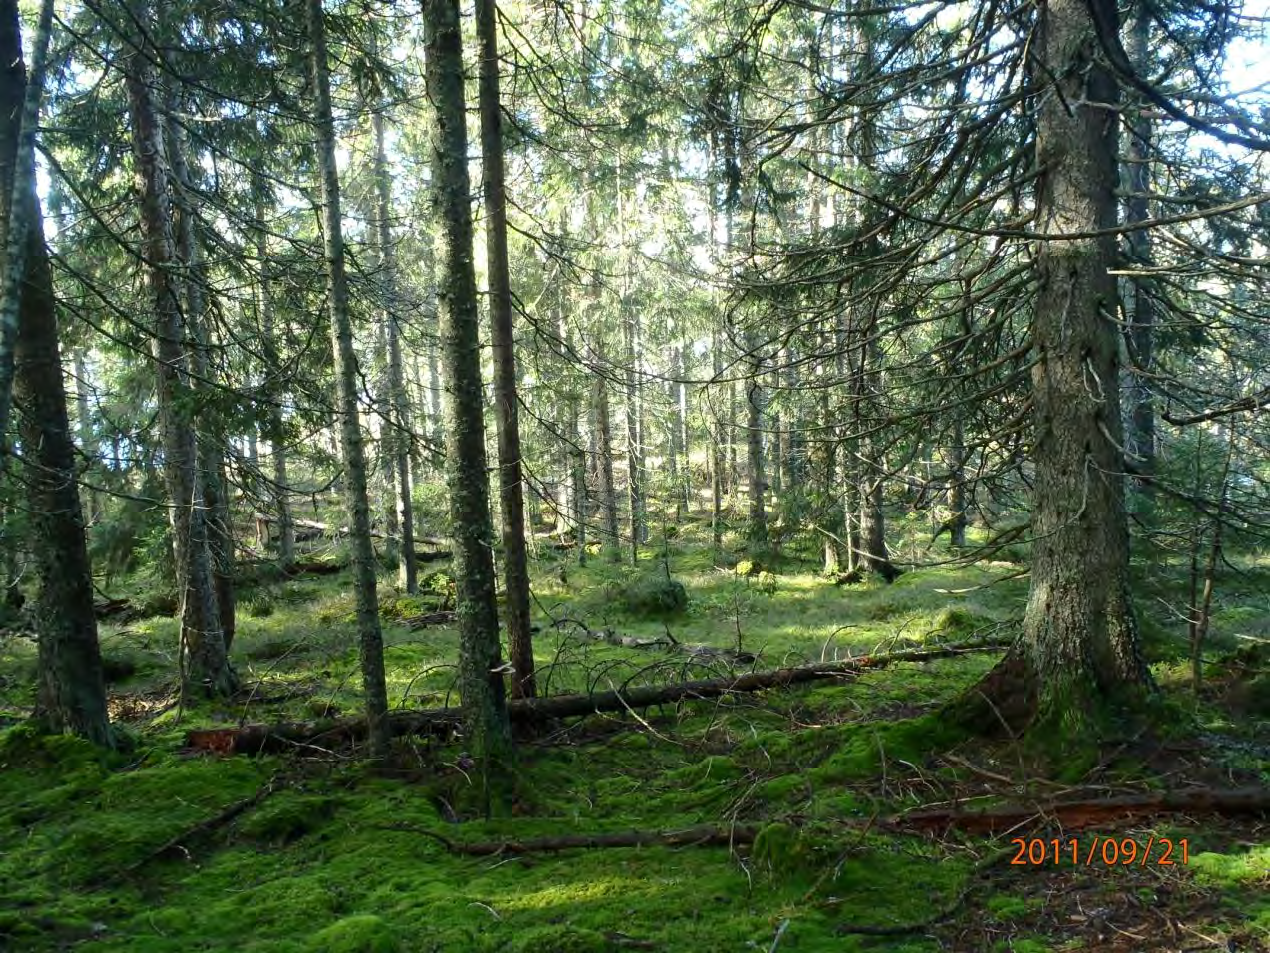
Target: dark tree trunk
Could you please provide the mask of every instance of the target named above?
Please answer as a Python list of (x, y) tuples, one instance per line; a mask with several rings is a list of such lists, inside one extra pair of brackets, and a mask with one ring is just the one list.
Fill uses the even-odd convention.
[(360, 660), (371, 757), (387, 756), (390, 737), (386, 721), (387, 705), (382, 636), (377, 603), (376, 561), (372, 542), (366, 462), (358, 405), (358, 367), (354, 350), (342, 232), (340, 191), (336, 161), (325, 26), (321, 0), (308, 0), (307, 13), (318, 169), (322, 202), (322, 220), (328, 305), (338, 389), (338, 403), (346, 501), (351, 523), (351, 544)]
[(506, 596), (507, 639), (513, 672), (512, 696), (519, 698), (535, 696), (534, 661), (530, 623), (530, 586), (526, 552), (521, 447), (519, 430), (515, 336), (508, 255), (505, 181), (496, 12), (495, 0), (476, 0), (476, 18), (480, 52), (479, 89), (490, 303), (493, 350), (503, 551), (503, 573)]
[(479, 341), (479, 318), (472, 253), (473, 237), (464, 94), (464, 72), (458, 0), (423, 0), (427, 92), (436, 114), (432, 132), (434, 210), (440, 225), (441, 253), (438, 296), (447, 426), (447, 473), (455, 549), (460, 648), (459, 675), (467, 745), (481, 763), (487, 797), (494, 797), (511, 759), (511, 740), (500, 651), (485, 440)]
[(9, 218), (17, 208), (25, 221), (21, 232), (26, 245), (18, 304), (13, 393), (24, 454), (22, 475), (30, 508), (31, 549), (35, 557), (39, 589), (35, 617), (39, 637), (36, 717), (51, 731), (75, 733), (105, 747), (112, 744), (94, 609), (92, 575), (77, 484), (75, 453), (61, 361), (52, 281), (36, 190), (32, 157), (18, 162), (19, 150), (33, 145), (18, 134), (26, 91), (17, 0), (0, 0), (0, 186), (10, 197)]

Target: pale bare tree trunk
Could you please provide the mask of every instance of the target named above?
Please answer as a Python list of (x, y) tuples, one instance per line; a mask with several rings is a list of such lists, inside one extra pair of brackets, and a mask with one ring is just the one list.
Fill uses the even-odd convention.
[(377, 110), (372, 117), (372, 129), (375, 142), (374, 174), (377, 188), (376, 231), (385, 301), (385, 326), (388, 354), (388, 392), (391, 413), (387, 425), (391, 467), (395, 473), (394, 485), (396, 498), (391, 508), (400, 533), (399, 560), (399, 581), (405, 591), (412, 594), (418, 591), (410, 460), (410, 409), (403, 366), (403, 358), (397, 316), (396, 258), (391, 231), (391, 178), (387, 162), (383, 113)]
[(331, 108), (328, 58), (322, 0), (307, 0), (307, 20), (319, 182), (322, 202), (323, 246), (332, 343), (338, 388), (338, 406), (346, 499), (351, 525), (351, 544), (360, 660), (371, 757), (386, 757), (390, 741), (382, 639), (377, 601), (375, 555), (372, 542), (365, 453), (358, 406), (358, 367), (354, 349), (342, 231), (340, 189), (335, 154), (335, 134)]
[(521, 448), (519, 426), (515, 337), (507, 241), (507, 220), (496, 11), (495, 0), (476, 0), (476, 19), (480, 53), (479, 89), (490, 304), (493, 350), (503, 552), (503, 576), (506, 595), (507, 640), (513, 671), (512, 696), (529, 699), (535, 695), (534, 661), (530, 623), (530, 588), (526, 549)]
[(464, 95), (464, 72), (458, 0), (423, 0), (427, 92), (436, 114), (432, 132), (433, 203), (440, 226), (441, 250), (438, 300), (447, 410), (447, 472), (455, 546), (454, 565), (458, 590), (460, 691), (464, 707), (466, 744), (480, 763), (487, 800), (502, 797), (502, 774), (509, 768), (512, 751), (500, 649), (492, 543), (479, 344), (479, 316), (472, 256), (473, 236)]

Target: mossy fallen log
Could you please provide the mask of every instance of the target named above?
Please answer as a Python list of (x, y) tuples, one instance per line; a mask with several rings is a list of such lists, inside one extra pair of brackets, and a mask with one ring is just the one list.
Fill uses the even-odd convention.
[(893, 818), (884, 825), (899, 830), (921, 830), (941, 833), (953, 829), (968, 833), (989, 835), (1026, 826), (1028, 832), (1043, 828), (1060, 828), (1064, 830), (1081, 830), (1159, 814), (1204, 813), (1231, 816), (1257, 816), (1270, 814), (1270, 787), (1258, 786), (1232, 789), (1199, 788), (1109, 797), (1075, 799), (1026, 805), (1008, 805), (971, 812), (951, 810), (913, 811)]
[(620, 634), (610, 629), (593, 630), (577, 619), (563, 618), (553, 623), (553, 628), (563, 630), (570, 625), (569, 634), (575, 638), (596, 641), (615, 646), (644, 650), (659, 650), (667, 652), (680, 653), (703, 659), (720, 659), (739, 664), (752, 664), (757, 658), (753, 653), (703, 644), (682, 642), (675, 638), (668, 631), (665, 637), (640, 637)]
[[(717, 697), (735, 693), (756, 692), (834, 678), (847, 678), (900, 662), (925, 662), (1006, 648), (1006, 643), (988, 643), (969, 646), (954, 646), (862, 656), (851, 660), (755, 672), (662, 685), (637, 686), (585, 695), (569, 695), (513, 700), (508, 703), (509, 716), (516, 725), (533, 725), (560, 719)], [(362, 740), (366, 731), (365, 719), (350, 718), (315, 722), (249, 725), (231, 728), (195, 730), (187, 734), (187, 747), (227, 754), (251, 754), (295, 749), (335, 747)], [(462, 723), (462, 709), (455, 707), (435, 709), (392, 711), (387, 718), (393, 735), (447, 734)]]
[[(917, 833), (955, 829), (974, 834), (994, 834), (1034, 819), (1038, 824), (1026, 832), (1030, 835), (1043, 826), (1060, 826), (1066, 830), (1152, 816), (1172, 814), (1264, 815), (1270, 812), (1270, 787), (1250, 787), (1233, 789), (1198, 788), (1184, 791), (1106, 797), (1101, 794), (1076, 800), (1025, 805), (1007, 805), (975, 812), (939, 811), (913, 811), (885, 818), (839, 818), (833, 822), (835, 828), (887, 830), (897, 833)], [(459, 841), (415, 824), (386, 825), (387, 829), (415, 832), (436, 840), (452, 853), (469, 856), (492, 856), (558, 852), (566, 850), (655, 846), (745, 846), (778, 833), (784, 838), (797, 837), (796, 829), (779, 824), (706, 824), (675, 830), (632, 830), (604, 833), (551, 835), (535, 838), (491, 841)], [(979, 866), (987, 866), (1019, 853), (1013, 845), (989, 856)], [(861, 933), (907, 932), (907, 928), (863, 927), (843, 931)]]

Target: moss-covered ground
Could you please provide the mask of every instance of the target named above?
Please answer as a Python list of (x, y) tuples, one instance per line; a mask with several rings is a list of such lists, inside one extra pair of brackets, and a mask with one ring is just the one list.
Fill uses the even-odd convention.
[[(1163, 695), (1150, 730), (1134, 724), (1077, 763), (1055, 764), (1029, 745), (966, 738), (939, 716), (940, 707), (991, 667), (993, 654), (878, 670), (854, 680), (565, 723), (520, 740), (516, 801), (501, 817), (479, 813), (460, 740), (400, 738), (390, 762), (371, 771), (352, 750), (299, 749), (283, 758), (220, 757), (181, 749), (188, 728), (356, 713), (359, 705), (351, 598), (344, 575), (283, 581), (258, 572), (244, 582), (234, 660), (246, 687), (233, 701), (185, 711), (174, 700), (176, 621), (163, 615), (101, 627), (122, 751), (105, 756), (70, 738), (38, 738), (22, 725), (0, 734), (0, 950), (371, 952), (386, 951), (825, 951), (1270, 949), (1270, 835), (1258, 822), (1171, 815), (1072, 836), (1187, 840), (1187, 864), (1013, 866), (1011, 836), (1063, 837), (1042, 822), (998, 838), (900, 834), (874, 821), (909, 808), (1041, 799), (1084, 785), (1124, 791), (1270, 782), (1270, 685), (1265, 654), (1249, 648), (1270, 632), (1270, 570), (1246, 559), (1246, 573), (1219, 598), (1204, 692), (1194, 697), (1177, 622), (1151, 608), (1171, 587), (1168, 566), (1143, 569), (1144, 623)], [(907, 572), (896, 581), (837, 585), (794, 546), (762, 566), (715, 565), (706, 524), (688, 523), (669, 541), (656, 540), (637, 571), (536, 545), (534, 587), (540, 689), (555, 693), (727, 673), (727, 659), (578, 639), (571, 620), (629, 635), (743, 650), (762, 668), (1008, 633), (1028, 586), (1020, 564), (950, 565)], [(455, 702), (456, 635), (449, 627), (410, 629), (402, 620), (445, 605), (446, 579), (434, 575), (421, 598), (396, 594), (387, 574), (381, 586), (391, 704), (417, 708)], [(605, 849), (484, 857), (456, 856), (427, 831), (460, 842), (699, 826), (762, 825), (753, 846)], [(0, 714), (16, 722), (31, 704), (32, 642), (0, 637)], [(686, 609), (647, 596), (667, 568), (689, 596)], [(244, 800), (250, 803), (230, 820), (207, 824)]]

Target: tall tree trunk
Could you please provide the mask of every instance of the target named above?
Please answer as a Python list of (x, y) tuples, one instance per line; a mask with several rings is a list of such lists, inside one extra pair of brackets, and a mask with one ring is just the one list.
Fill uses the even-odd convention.
[[(155, 85), (148, 54), (139, 47), (128, 57), (125, 79), (129, 100), (134, 161), (141, 200), (141, 229), (155, 317), (156, 384), (163, 448), (163, 471), (169, 498), (178, 586), (182, 601), (182, 690), (185, 695), (226, 696), (234, 691), (237, 681), (229, 664), (221, 623), (208, 537), (207, 510), (192, 419), (193, 387), (190, 377), (187, 331), (175, 276), (178, 268), (164, 136), (152, 93)], [(138, 3), (133, 13), (138, 24), (150, 23), (148, 6)]]
[(954, 549), (964, 549), (967, 543), (966, 536), (968, 522), (967, 515), (968, 511), (965, 474), (966, 460), (966, 451), (962, 408), (954, 410), (956, 414), (952, 443), (949, 449), (947, 460), (949, 474), (948, 479), (949, 520), (950, 542)]
[[(6, 261), (6, 267), (21, 266), (14, 361), (13, 398), (20, 414), (19, 427), (24, 454), (22, 479), (27, 488), (31, 541), (40, 586), (35, 618), (39, 637), (36, 717), (51, 731), (75, 733), (105, 747), (112, 744), (93, 602), (93, 585), (77, 483), (75, 453), (60, 355), (53, 288), (36, 189), (33, 155), (21, 159), (20, 149), (33, 150), (33, 139), (21, 135), (19, 124), (34, 123), (38, 110), (26, 116), (23, 105), (27, 92), (17, 0), (0, 0), (0, 190), (10, 196), (10, 220), (16, 211), (24, 221), (19, 228), (27, 249), (20, 262)], [(37, 49), (48, 44), (50, 1), (42, 13)]]
[(279, 364), (271, 294), (271, 272), (268, 227), (265, 221), (264, 182), (258, 179), (252, 186), (256, 196), (256, 250), (258, 265), (256, 297), (257, 307), (257, 322), (260, 329), (262, 354), (264, 359), (266, 378), (278, 382), (267, 389), (268, 400), (267, 437), (270, 443), (271, 477), (271, 492), (278, 525), (278, 554), (283, 567), (291, 566), (295, 559), (295, 536), (288, 493), (287, 448), (282, 406), (284, 374)]
[[(1128, 536), (1122, 473), (1123, 432), (1119, 398), (1119, 331), (1113, 319), (1117, 290), (1108, 270), (1115, 257), (1114, 239), (1106, 236), (1040, 241), (1036, 258), (1038, 288), (1031, 330), (1036, 359), (1032, 374), (1035, 427), (1031, 586), (1020, 642), (977, 690), (995, 703), (998, 714), (1012, 724), (1034, 717), (1075, 730), (1088, 723), (1096, 702), (1148, 685), (1149, 677), (1141, 657), (1128, 579)], [(1089, 7), (1083, 0), (1047, 0), (1041, 11), (1040, 54), (1046, 75), (1059, 89), (1043, 91), (1037, 118), (1037, 231), (1049, 235), (1098, 233), (1116, 225), (1115, 160), (1117, 87), (1103, 63)]]
[(479, 342), (479, 318), (472, 253), (473, 237), (464, 94), (464, 72), (458, 0), (423, 0), (427, 94), (436, 112), (432, 132), (433, 201), (442, 245), (438, 296), (445, 393), (447, 398), (447, 471), (454, 539), (460, 647), (459, 674), (468, 749), (480, 760), (487, 798), (494, 797), (511, 758), (511, 739), (500, 653), (485, 441)]
[(476, 0), (476, 20), (480, 54), (479, 90), (487, 246), (497, 428), (507, 634), (510, 659), (513, 669), (512, 696), (522, 698), (535, 696), (534, 661), (530, 623), (530, 588), (526, 551), (521, 448), (519, 428), (515, 338), (508, 254), (505, 179), (495, 0)]
[[(81, 452), (87, 461), (86, 468), (90, 468), (97, 463), (99, 456), (99, 445), (94, 430), (93, 417), (90, 401), (90, 382), (83, 349), (75, 349), (73, 359), (74, 363), (76, 422)], [(87, 526), (95, 524), (100, 507), (97, 490), (90, 487), (84, 490), (83, 497), (86, 507), (85, 517)]]
[(347, 508), (349, 512), (359, 648), (371, 757), (386, 757), (390, 741), (382, 639), (377, 602), (375, 553), (372, 545), (366, 463), (358, 404), (358, 367), (354, 350), (342, 231), (340, 191), (336, 161), (325, 25), (321, 0), (307, 0), (307, 13), (318, 170), (320, 183), (327, 294), (338, 389), (338, 405)]
[(398, 303), (395, 252), (391, 232), (391, 179), (388, 167), (382, 111), (376, 111), (372, 117), (375, 153), (374, 168), (377, 191), (376, 231), (386, 304), (385, 319), (388, 354), (388, 388), (390, 408), (388, 435), (396, 496), (392, 508), (397, 520), (400, 537), (399, 555), (399, 582), (406, 592), (414, 595), (418, 590), (410, 459), (410, 407), (407, 393), (397, 312)]
[(764, 397), (761, 382), (761, 365), (756, 357), (751, 364), (751, 373), (746, 383), (747, 421), (747, 448), (750, 502), (748, 524), (748, 536), (751, 554), (757, 557), (765, 556), (769, 543), (765, 498), (767, 488), (763, 441), (763, 425)]
[[(191, 362), (195, 377), (194, 390), (207, 390), (212, 376), (208, 355), (210, 344), (207, 325), (208, 306), (205, 269), (202, 256), (202, 246), (195, 231), (196, 218), (191, 175), (186, 159), (184, 137), (174, 119), (175, 103), (169, 101), (166, 125), (166, 141), (175, 189), (177, 256), (184, 266), (185, 314), (192, 346)], [(217, 412), (207, 411), (199, 416), (204, 429), (195, 437), (201, 444), (199, 452), (207, 513), (207, 533), (221, 629), (226, 652), (230, 650), (236, 630), (236, 596), (234, 586), (234, 543), (224, 468), (225, 426)]]
[(594, 430), (597, 444), (596, 455), (598, 464), (600, 501), (603, 514), (605, 539), (604, 546), (607, 560), (614, 562), (621, 561), (620, 534), (613, 461), (611, 419), (607, 382), (602, 375), (596, 375), (593, 394), (596, 422)]
[[(0, 443), (7, 431), (13, 395), (15, 352), (22, 294), (21, 284), (26, 276), (25, 260), (30, 247), (26, 234), (34, 227), (25, 197), (28, 181), (34, 181), (35, 171), (34, 146), (52, 29), (53, 3), (49, 0), (43, 0), (34, 45), (31, 76), (28, 83), (23, 70), (22, 87), (14, 87), (14, 96), (9, 105), (12, 142), (5, 158), (11, 171), (0, 185), (0, 250), (3, 254), (5, 267), (0, 286)], [(11, 69), (21, 67), (21, 49), (18, 43), (18, 58), (6, 61)]]

